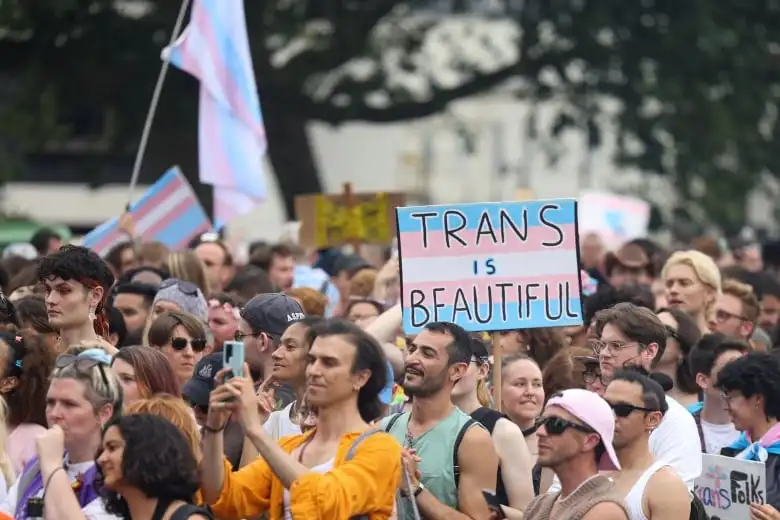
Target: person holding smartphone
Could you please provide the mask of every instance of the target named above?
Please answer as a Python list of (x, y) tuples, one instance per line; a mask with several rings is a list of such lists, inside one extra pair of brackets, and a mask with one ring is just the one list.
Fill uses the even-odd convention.
[[(308, 404), (318, 409), (316, 426), (302, 434), (275, 441), (265, 432), (259, 414), (253, 381), (246, 377), (232, 377), (225, 381), (226, 369), (221, 370), (217, 381), (224, 381), (211, 394), (207, 422), (204, 428), (203, 460), (201, 470), (203, 495), (216, 517), (226, 520), (254, 517), (267, 512), (270, 520), (281, 520), (285, 518), (330, 519), (367, 515), (372, 519), (387, 519), (392, 515), (397, 490), (401, 481), (401, 446), (389, 435), (368, 426), (381, 414), (382, 406), (379, 395), (386, 384), (385, 358), (378, 342), (364, 331), (346, 321), (335, 319), (314, 325), (306, 335), (310, 342), (306, 372)], [(236, 415), (260, 455), (252, 462), (233, 474), (223, 455), (223, 429), (231, 414)]]

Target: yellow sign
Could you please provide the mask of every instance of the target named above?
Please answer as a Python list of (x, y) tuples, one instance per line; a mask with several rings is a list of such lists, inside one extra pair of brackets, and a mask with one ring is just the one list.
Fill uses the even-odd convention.
[(336, 203), (326, 195), (321, 195), (316, 198), (315, 212), (316, 240), (318, 247), (326, 247), (333, 244), (341, 244), (351, 242), (377, 242), (386, 243), (391, 241), (386, 193), (378, 193), (375, 198), (348, 208)]

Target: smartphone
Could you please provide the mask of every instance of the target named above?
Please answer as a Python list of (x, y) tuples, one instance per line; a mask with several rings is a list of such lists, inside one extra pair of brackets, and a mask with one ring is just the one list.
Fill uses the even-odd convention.
[(225, 341), (223, 347), (223, 368), (227, 368), (231, 370), (225, 376), (226, 381), (233, 377), (244, 377), (244, 373), (245, 354), (244, 343), (239, 341)]
[(492, 490), (487, 490), (483, 489), (482, 492), (484, 498), (490, 510), (498, 514), (498, 518), (502, 519), (506, 517), (497, 498), (495, 494)]
[(391, 257), (394, 259), (398, 259), (398, 252), (399, 254), (398, 247), (398, 240), (396, 236), (392, 241)]

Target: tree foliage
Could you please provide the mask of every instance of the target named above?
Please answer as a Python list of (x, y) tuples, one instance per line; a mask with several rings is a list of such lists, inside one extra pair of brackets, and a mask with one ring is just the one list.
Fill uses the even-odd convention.
[[(699, 204), (711, 218), (732, 231), (745, 223), (746, 194), (759, 184), (762, 173), (780, 174), (779, 154), (780, 128), (777, 124), (780, 77), (777, 54), (780, 49), (780, 3), (774, 0), (709, 2), (705, 0), (644, 0), (630, 3), (617, 0), (527, 0), (521, 10), (515, 14), (523, 34), (524, 76), (535, 99), (544, 100), (555, 96), (569, 101), (561, 120), (564, 125), (577, 125), (589, 134), (591, 144), (598, 145), (605, 120), (617, 126), (619, 148), (617, 162), (669, 177), (680, 193), (680, 206)], [(611, 109), (605, 107), (609, 99), (619, 102)]]
[[(312, 119), (338, 125), (347, 121), (398, 122), (440, 113), (453, 100), (488, 90), (511, 78), (521, 78), (519, 95), (529, 102), (566, 101), (553, 130), (575, 127), (585, 132), (592, 147), (599, 147), (608, 128), (618, 131), (618, 163), (669, 178), (680, 192), (680, 207), (699, 206), (713, 220), (731, 228), (744, 222), (746, 195), (766, 172), (780, 176), (780, 128), (776, 125), (779, 93), (780, 0), (741, 1), (605, 0), (279, 0), (246, 3), (248, 29), (269, 141), (269, 154), (290, 214), (294, 195), (322, 190), (305, 126)], [(0, 91), (14, 100), (14, 117), (0, 117), (0, 131), (11, 129), (33, 143), (69, 131), (58, 114), (73, 107), (96, 106), (116, 114), (111, 137), (114, 150), (133, 153), (158, 68), (160, 48), (168, 41), (178, 5), (178, 1), (62, 0), (55, 2), (5, 0), (0, 5), (0, 78), (14, 78), (15, 91)], [(194, 172), (196, 82), (173, 70), (156, 123), (149, 167), (161, 171), (170, 162), (185, 163), (185, 171)]]

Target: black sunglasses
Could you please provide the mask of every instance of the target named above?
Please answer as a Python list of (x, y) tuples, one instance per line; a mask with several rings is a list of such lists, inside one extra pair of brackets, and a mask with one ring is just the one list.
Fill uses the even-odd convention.
[(598, 433), (587, 425), (580, 424), (555, 416), (548, 416), (546, 417), (539, 417), (536, 421), (535, 425), (537, 430), (540, 426), (544, 426), (546, 431), (549, 435), (561, 435), (568, 429), (573, 429), (585, 433)]
[(171, 345), (174, 350), (179, 351), (184, 350), (187, 346), (189, 344), (194, 352), (198, 353), (202, 352), (205, 348), (207, 343), (205, 339), (201, 338), (196, 338), (191, 340), (181, 337), (172, 337), (171, 340)]
[(628, 403), (612, 403), (610, 402), (608, 403), (613, 410), (616, 416), (622, 418), (628, 417), (632, 413), (635, 411), (641, 411), (646, 413), (660, 411), (656, 410), (647, 408), (633, 405)]
[(190, 296), (194, 296), (198, 294), (199, 288), (194, 284), (190, 282), (171, 278), (163, 281), (159, 286), (159, 290), (165, 289), (176, 286), (180, 291), (186, 295)]
[(110, 388), (109, 382), (104, 367), (107, 365), (103, 361), (86, 356), (81, 356), (69, 354), (64, 354), (57, 357), (55, 361), (55, 368), (62, 369), (73, 365), (77, 371), (84, 375), (88, 375), (90, 370), (95, 367), (98, 367), (101, 377), (106, 388)]

